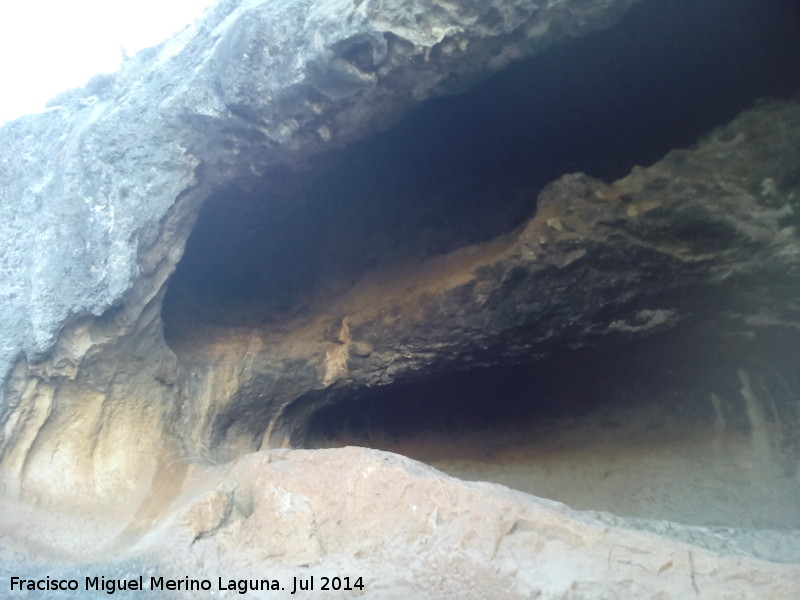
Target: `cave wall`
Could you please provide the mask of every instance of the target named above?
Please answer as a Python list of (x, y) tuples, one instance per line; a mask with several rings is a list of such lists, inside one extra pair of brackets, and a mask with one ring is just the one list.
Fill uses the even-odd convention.
[[(318, 130), (334, 130), (334, 123), (324, 124), (327, 117), (344, 120), (343, 138), (354, 139), (397, 117), (424, 98), (458, 89), (518, 57), (537, 52), (563, 38), (610, 24), (634, 2), (611, 2), (599, 7), (574, 6), (569, 2), (545, 9), (537, 3), (469, 3), (456, 9), (423, 2), (402, 3), (378, 11), (376, 2), (321, 3), (309, 9), (297, 3), (221, 1), (206, 17), (158, 47), (141, 51), (120, 73), (96, 78), (87, 87), (59, 94), (42, 114), (23, 117), (3, 127), (4, 237), (10, 244), (4, 256), (3, 371), (22, 354), (38, 360), (51, 348), (63, 324), (85, 315), (98, 315), (122, 302), (150, 266), (143, 255), (158, 242), (160, 227), (178, 198), (199, 186), (218, 186), (235, 178), (240, 183), (279, 163), (291, 162), (341, 143)], [(174, 268), (182, 248), (171, 248), (151, 252)], [(358, 71), (362, 54), (373, 46), (374, 63)], [(410, 78), (419, 86), (411, 93), (393, 93), (408, 86)], [(277, 43), (292, 38), (291, 46)]]
[[(540, 52), (558, 42), (612, 24), (634, 3), (628, 0), (588, 5), (582, 2), (468, 2), (454, 6), (433, 1), (289, 3), (228, 0), (219, 3), (202, 19), (159, 47), (138, 53), (119, 74), (97, 78), (84, 88), (63, 93), (43, 113), (19, 119), (1, 128), (2, 222), (4, 240), (0, 364), (3, 376), (2, 423), (3, 488), (9, 495), (86, 505), (111, 503), (122, 495), (144, 504), (153, 479), (172, 479), (165, 466), (186, 453), (184, 439), (208, 445), (206, 422), (214, 422), (216, 410), (203, 404), (214, 396), (230, 397), (239, 389), (230, 380), (220, 389), (193, 397), (194, 388), (184, 380), (179, 387), (176, 355), (163, 343), (160, 310), (166, 282), (178, 262), (202, 201), (232, 181), (247, 190), (279, 164), (303, 164), (308, 158), (396, 122), (411, 107), (429, 97), (461, 90), (518, 58)], [(287, 379), (319, 381), (314, 366)], [(126, 452), (126, 447), (154, 449), (145, 454)]]
[(624, 176), (635, 166), (653, 164), (672, 149), (688, 147), (713, 128), (722, 125), (763, 97), (790, 98), (797, 89), (798, 26), (788, 3), (777, 2), (766, 12), (751, 2), (726, 3), (726, 20), (718, 20), (723, 4), (653, 3), (638, 4), (614, 27), (597, 31), (512, 65), (462, 93), (434, 99), (419, 106), (394, 127), (298, 165), (285, 165), (269, 170), (261, 180), (234, 181), (207, 199), (171, 285), (166, 321), (176, 294), (193, 295), (195, 304), (219, 307), (212, 319), (250, 325), (269, 319), (286, 318), (339, 294), (365, 273), (441, 254), (509, 232), (533, 216), (539, 190), (565, 173), (580, 171), (608, 182)]
[[(2, 152), (4, 238), (8, 239), (0, 312), (3, 327), (2, 484), (5, 495), (91, 510), (110, 505), (111, 537), (145, 527), (194, 460), (223, 461), (260, 448), (305, 444), (312, 416), (360, 390), (537, 359), (586, 347), (624, 345), (639, 337), (680, 327), (712, 352), (733, 351), (731, 363), (744, 364), (764, 348), (779, 355), (796, 349), (797, 298), (798, 107), (792, 100), (798, 52), (788, 3), (777, 1), (733, 58), (722, 51), (741, 31), (731, 26), (719, 38), (702, 32), (717, 23), (708, 7), (689, 30), (659, 2), (474, 2), (454, 6), (429, 0), (378, 8), (378, 2), (221, 2), (202, 20), (158, 48), (140, 54), (119, 74), (57, 98), (47, 112), (23, 118), (0, 129)], [(665, 45), (687, 58), (662, 65), (664, 48), (655, 43), (634, 68), (621, 60), (644, 43), (639, 24), (662, 24)], [(781, 400), (781, 438), (789, 440), (797, 412), (790, 396)], [(478, 81), (509, 68), (457, 101), (440, 98), (409, 116), (410, 109), (428, 99), (473, 88)], [(630, 9), (632, 37), (591, 31), (611, 26)], [(715, 55), (689, 78), (660, 76), (657, 68), (691, 67)], [(717, 126), (699, 144), (632, 172)], [(563, 41), (583, 36), (536, 62), (521, 61)], [(756, 4), (741, 1), (732, 12), (741, 24)], [(735, 117), (763, 94), (784, 96)], [(743, 60), (766, 47), (775, 61)], [(560, 73), (575, 62), (581, 65), (569, 78)]]
[[(637, 405), (643, 392), (713, 430), (719, 417), (764, 460), (796, 483), (800, 453), (797, 360), (800, 351), (800, 241), (797, 234), (800, 187), (799, 20), (794, 2), (533, 1), (444, 3), (435, 0), (282, 2), (225, 0), (174, 39), (133, 59), (121, 73), (59, 96), (44, 114), (25, 117), (0, 129), (0, 226), (9, 248), (2, 256), (0, 454), (0, 563), (16, 534), (36, 542), (35, 555), (100, 560), (147, 551), (180, 578), (202, 564), (230, 568), (319, 564), (373, 569), (374, 581), (408, 582), (407, 557), (425, 557), (408, 596), (460, 584), (459, 597), (486, 597), (499, 589), (522, 598), (631, 594), (797, 597), (797, 566), (751, 561), (748, 556), (796, 563), (796, 534), (775, 531), (751, 545), (768, 549), (755, 555), (740, 541), (753, 533), (684, 528), (674, 523), (649, 524), (660, 536), (630, 531), (632, 525), (485, 484), (465, 484), (400, 457), (354, 448), (332, 451), (278, 450), (277, 446), (314, 446), (345, 428), (390, 435), (423, 425), (434, 432), (582, 412), (615, 398)], [(724, 554), (660, 538), (665, 531)], [(456, 584), (441, 575), (469, 571)]]

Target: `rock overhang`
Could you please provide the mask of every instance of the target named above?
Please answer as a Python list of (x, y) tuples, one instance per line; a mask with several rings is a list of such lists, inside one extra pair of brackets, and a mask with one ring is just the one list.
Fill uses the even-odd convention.
[[(597, 321), (583, 320), (564, 306), (539, 307), (525, 266), (440, 258), (461, 247), (461, 255), (482, 253), (475, 245), (497, 237), (495, 252), (507, 251), (536, 208), (539, 189), (563, 173), (578, 169), (609, 181), (626, 174), (636, 164), (654, 162), (672, 148), (685, 146), (764, 94), (787, 95), (791, 90), (792, 42), (778, 41), (773, 30), (756, 25), (748, 39), (756, 48), (772, 38), (776, 54), (773, 75), (760, 72), (757, 65), (719, 51), (730, 33), (723, 29), (704, 40), (690, 33), (713, 28), (712, 12), (696, 14), (687, 3), (681, 16), (655, 5), (636, 7), (617, 28), (601, 31), (513, 66), (461, 95), (433, 100), (390, 129), (316, 157), (272, 169), (259, 179), (251, 177), (208, 200), (166, 302), (167, 338), (180, 344), (180, 333), (203, 321), (232, 328), (281, 326), (264, 338), (281, 338), (292, 320), (330, 319), (318, 335), (349, 347), (339, 330), (357, 338), (362, 325), (347, 317), (347, 302), (328, 312), (359, 280), (384, 270), (383, 284), (372, 284), (372, 303), (398, 293), (385, 283), (406, 278), (409, 290), (421, 284), (408, 274), (432, 257), (477, 268), (477, 284), (465, 271), (459, 293), (466, 301), (478, 303), (509, 294), (495, 312), (508, 320), (493, 333), (481, 334), (462, 313), (459, 329), (473, 344), (461, 344), (451, 357), (436, 356), (434, 339), (396, 342), (420, 360), (396, 357), (392, 367), (373, 365), (369, 385), (382, 384), (407, 376), (418, 379), (430, 360), (430, 376), (471, 362), (478, 368), (505, 361), (523, 362), (585, 344), (593, 329), (625, 338), (670, 327), (690, 314), (697, 324), (701, 312), (730, 300), (726, 291), (693, 288), (699, 281), (726, 278), (725, 268), (705, 269), (712, 255), (724, 247), (747, 243), (735, 225), (700, 204), (665, 209), (656, 198), (630, 199), (626, 190), (596, 191), (579, 179), (565, 180), (554, 195), (622, 196), (624, 215), (583, 207), (588, 219), (617, 220), (610, 235), (620, 239), (616, 250), (599, 239), (586, 242), (581, 231), (565, 232), (564, 207), (552, 199), (553, 213), (543, 219), (545, 238), (573, 236), (557, 250), (559, 267), (575, 260), (574, 272), (562, 282), (543, 280), (536, 285), (561, 290), (563, 305), (576, 301)], [(321, 368), (321, 379), (297, 405), (306, 406), (318, 387), (364, 385), (364, 381), (341, 381), (316, 360), (294, 363), (303, 380), (311, 381)], [(395, 354), (377, 340), (361, 341), (336, 360), (368, 364), (383, 351)], [(623, 251), (627, 235), (680, 240), (668, 259), (656, 248)], [(269, 377), (240, 388), (249, 421), (271, 384)], [(548, 320), (565, 323), (561, 341), (544, 340), (531, 323)], [(413, 308), (386, 308), (422, 313), (444, 322), (428, 298)], [(277, 413), (270, 406), (256, 428), (270, 431)], [(773, 216), (781, 229), (795, 222), (791, 211)], [(674, 54), (680, 56), (668, 71), (652, 68)], [(673, 194), (702, 194), (704, 183), (698, 189), (674, 187)], [(431, 276), (445, 279), (455, 271), (430, 268)], [(652, 187), (669, 187), (669, 168)], [(658, 283), (682, 277), (687, 280), (673, 289)], [(688, 30), (672, 41), (664, 30), (676, 33), (681, 28)], [(743, 15), (753, 8), (742, 2), (735, 7)], [(652, 36), (660, 41), (640, 47), (643, 39)], [(329, 351), (318, 345), (316, 355), (328, 357)], [(668, 158), (677, 165), (683, 155), (677, 152)], [(537, 316), (528, 320), (520, 316), (526, 309)], [(367, 38), (357, 43), (374, 52)], [(229, 414), (217, 434), (234, 420)], [(632, 291), (633, 279), (640, 282), (639, 292)], [(506, 291), (492, 290), (502, 280)], [(592, 287), (608, 287), (604, 296)], [(515, 277), (524, 283), (514, 292)], [(197, 312), (204, 296), (210, 302)], [(651, 218), (630, 219), (645, 212)], [(412, 369), (404, 375), (403, 361)], [(529, 260), (538, 252), (528, 248)]]
[[(634, 68), (605, 71), (637, 47), (621, 45), (622, 55), (601, 55), (603, 32), (565, 47), (526, 65), (516, 65), (456, 101), (440, 98), (398, 124), (399, 117), (422, 99), (470, 86), (479, 76), (538, 48), (529, 35), (548, 30), (555, 38), (609, 23), (609, 15), (583, 20), (581, 3), (562, 3), (547, 28), (533, 17), (535, 2), (516, 11), (491, 11), (504, 3), (474, 4), (480, 26), (468, 44), (451, 25), (413, 43), (418, 18), (403, 35), (383, 31), (399, 22), (356, 1), (353, 20), (346, 26), (330, 6), (304, 23), (300, 4), (240, 4), (235, 27), (216, 26), (214, 59), (188, 71), (192, 82), (212, 78), (214, 93), (204, 86), (164, 101), (164, 115), (181, 116), (168, 127), (174, 154), (189, 157), (181, 200), (137, 239), (143, 276), (103, 319), (77, 321), (65, 327), (51, 360), (17, 372), (8, 387), (14, 410), (27, 409), (33, 431), (6, 437), (6, 471), (28, 482), (10, 489), (45, 497), (54, 471), (76, 467), (77, 478), (113, 500), (120, 491), (108, 493), (109, 470), (137, 471), (136, 459), (119, 457), (125, 447), (152, 445), (159, 457), (139, 481), (156, 489), (175, 477), (175, 461), (230, 458), (259, 447), (303, 443), (320, 407), (375, 389), (563, 353), (563, 368), (581, 365), (568, 351), (612, 340), (603, 352), (612, 353), (640, 335), (685, 349), (707, 335), (710, 351), (751, 336), (757, 339), (726, 357), (722, 396), (745, 386), (736, 370), (762, 350), (786, 379), (795, 345), (793, 298), (797, 165), (789, 152), (782, 161), (759, 163), (749, 151), (759, 144), (792, 144), (792, 106), (766, 104), (741, 118), (696, 152), (674, 152), (664, 163), (609, 185), (579, 174), (563, 178), (539, 194), (542, 186), (567, 171), (583, 170), (608, 181), (626, 174), (635, 163), (650, 163), (738, 113), (760, 95), (789, 96), (793, 41), (775, 42), (773, 67), (765, 74), (733, 57), (698, 78), (711, 78), (698, 96), (700, 118), (672, 115), (657, 137), (650, 125), (666, 113), (636, 112), (632, 104), (667, 100), (668, 114), (687, 97), (654, 70), (637, 67), (664, 86), (643, 101)], [(277, 46), (263, 35), (286, 17), (305, 36), (315, 22), (355, 29), (322, 28), (325, 40), (313, 39), (306, 53)], [(104, 431), (79, 460), (63, 449), (62, 431), (89, 436)], [(338, 205), (308, 228), (329, 195), (346, 203), (348, 186), (362, 187), (354, 207)], [(222, 240), (216, 268), (194, 248), (206, 234)], [(258, 56), (289, 79), (258, 80), (247, 75)], [(790, 425), (796, 409), (778, 383), (756, 392), (775, 396)], [(480, 223), (447, 219), (466, 196)], [(714, 152), (739, 163), (724, 176), (718, 175)], [(405, 210), (364, 216), (389, 198)], [(531, 117), (546, 104), (553, 114), (536, 131)], [(485, 122), (500, 90), (502, 119)], [(693, 200), (719, 193), (724, 200), (718, 209)], [(437, 142), (438, 154), (420, 159), (419, 138), (426, 136), (426, 152)], [(754, 87), (731, 83), (733, 72), (750, 74)], [(572, 81), (558, 72), (577, 62), (583, 68)], [(372, 187), (356, 182), (366, 169), (378, 182)], [(364, 242), (341, 253), (339, 246), (368, 233)], [(174, 277), (172, 271), (192, 230), (188, 250)], [(396, 127), (365, 141), (357, 140), (392, 123)], [(221, 68), (241, 53), (240, 71)], [(653, 20), (657, 2), (639, 6)], [(685, 328), (671, 339), (664, 331), (681, 324)], [(644, 60), (659, 64), (659, 47)], [(148, 98), (125, 100), (140, 109)], [(153, 510), (148, 494), (134, 495)], [(689, 69), (708, 47), (683, 64)], [(166, 345), (161, 338), (161, 318), (166, 322)], [(444, 181), (438, 198), (429, 190)], [(298, 68), (295, 52), (309, 60)], [(724, 319), (711, 319), (725, 305)], [(328, 246), (312, 247), (327, 235)], [(693, 201), (669, 205), (667, 198)]]

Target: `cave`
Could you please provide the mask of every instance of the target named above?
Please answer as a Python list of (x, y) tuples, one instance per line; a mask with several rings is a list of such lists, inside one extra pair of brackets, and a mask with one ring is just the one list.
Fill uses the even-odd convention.
[(358, 141), (339, 152), (315, 157), (301, 165), (276, 166), (262, 180), (228, 184), (207, 199), (171, 284), (164, 311), (168, 337), (179, 338), (180, 320), (190, 313), (177, 297), (185, 292), (193, 306), (201, 303), (204, 318), (233, 325), (251, 325), (301, 314), (313, 300), (337, 295), (362, 274), (444, 253), (509, 232), (535, 214), (538, 191), (563, 174), (579, 171), (609, 182), (625, 175), (636, 165), (651, 165), (673, 149), (689, 147), (705, 134), (763, 98), (791, 98), (798, 90), (800, 19), (794, 2), (774, 0), (766, 6), (747, 0), (694, 3), (684, 0), (673, 3), (646, 2), (636, 6), (614, 27), (594, 33), (515, 64), (464, 93), (435, 99), (424, 104), (393, 128)]
[(634, 519), (658, 519), (696, 526), (775, 530), (796, 529), (800, 523), (798, 507), (797, 440), (792, 430), (798, 421), (795, 390), (800, 383), (790, 358), (800, 349), (796, 338), (778, 344), (771, 338), (757, 361), (751, 344), (720, 359), (717, 343), (703, 343), (695, 332), (684, 331), (654, 336), (645, 342), (556, 354), (527, 364), (495, 366), (450, 373), (389, 386), (318, 394), (303, 400), (314, 406), (303, 432), (305, 446), (329, 448), (351, 445), (375, 447), (411, 457), (465, 480), (492, 482), (564, 503), (576, 509), (602, 511)]
[(397, 598), (798, 597), (800, 502), (800, 8), (794, 0), (463, 0), (457, 3), (434, 0), (218, 0), (203, 17), (162, 44), (128, 58), (120, 71), (59, 95), (43, 111), (0, 126), (0, 174), (3, 180), (0, 326), (0, 564), (9, 579), (37, 582), (102, 580), (156, 597), (168, 581), (208, 587), (271, 576), (271, 591), (302, 581), (364, 580), (364, 598)]
[[(715, 1), (702, 2), (641, 2), (617, 24), (513, 65), (462, 93), (429, 100), (393, 126), (339, 150), (272, 167), (264, 177), (221, 186), (205, 201), (167, 293), (162, 310), (166, 341), (186, 370), (204, 364), (203, 348), (236, 332), (258, 330), (268, 339), (304, 329), (364, 279), (399, 280), (428, 260), (514, 234), (536, 213), (540, 190), (566, 173), (581, 172), (609, 183), (626, 175), (635, 165), (651, 165), (672, 150), (691, 147), (709, 131), (766, 98), (791, 99), (798, 91), (800, 64), (800, 12), (794, 2)], [(286, 398), (280, 412), (266, 407), (272, 379), (265, 375), (236, 390), (230, 408), (214, 416), (211, 445), (221, 448), (232, 430), (248, 430), (265, 447), (274, 443), (265, 432), (272, 420), (292, 447), (368, 446), (401, 453), (466, 479), (495, 481), (583, 509), (703, 525), (775, 529), (800, 527), (795, 395), (800, 386), (788, 357), (798, 352), (798, 338), (789, 334), (752, 338), (705, 324), (705, 317), (724, 308), (729, 296), (711, 294), (691, 299), (700, 307), (694, 320), (677, 329), (637, 340), (532, 345), (510, 356), (498, 350), (505, 340), (405, 374), (377, 377), (373, 383), (341, 383)], [(736, 234), (703, 226), (682, 235), (737, 243)]]

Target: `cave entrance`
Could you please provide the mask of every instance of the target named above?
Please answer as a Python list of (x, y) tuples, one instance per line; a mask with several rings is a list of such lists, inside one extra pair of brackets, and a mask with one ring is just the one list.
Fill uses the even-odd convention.
[[(303, 165), (286, 163), (258, 181), (234, 182), (207, 198), (166, 295), (162, 313), (167, 343), (196, 375), (217, 368), (218, 356), (201, 352), (228, 331), (261, 329), (265, 340), (291, 335), (368, 273), (385, 272), (513, 231), (534, 213), (539, 189), (565, 173), (579, 170), (608, 181), (624, 175), (636, 164), (651, 164), (673, 148), (686, 147), (763, 96), (787, 98), (798, 91), (800, 16), (794, 0), (683, 0), (672, 2), (641, 2), (617, 25), (508, 68), (465, 93), (429, 101), (395, 127)], [(298, 445), (313, 447), (359, 444), (400, 452), (467, 479), (485, 479), (586, 508), (700, 524), (754, 527), (800, 527), (796, 442), (773, 430), (793, 408), (774, 409), (772, 400), (787, 394), (762, 371), (737, 364), (706, 363), (706, 373), (689, 377), (652, 353), (602, 347), (585, 354), (562, 348), (549, 353), (549, 361), (491, 365), (467, 372), (429, 368), (423, 377), (371, 388), (318, 390), (296, 399), (285, 417), (306, 419)], [(263, 431), (272, 417), (273, 381), (269, 372), (240, 394), (224, 416), (224, 427)], [(777, 379), (789, 390), (800, 390), (790, 364)], [(683, 355), (694, 341), (673, 342), (664, 345)], [(716, 373), (719, 384), (704, 383)]]
[(573, 41), (506, 69), (465, 93), (429, 101), (392, 129), (305, 164), (276, 168), (260, 181), (229, 185), (207, 199), (168, 290), (163, 313), (169, 343), (177, 345), (200, 324), (247, 326), (289, 320), (342, 292), (365, 273), (443, 253), (508, 232), (532, 216), (540, 188), (566, 173), (578, 171), (609, 181), (627, 174), (633, 166), (654, 163), (670, 150), (691, 145), (702, 134), (734, 117), (761, 96), (788, 97), (797, 91), (800, 68), (800, 10), (792, 0), (711, 0), (701, 3), (683, 0), (674, 2), (644, 2), (630, 10), (618, 25)]
[(800, 416), (796, 402), (800, 381), (790, 359), (798, 350), (796, 338), (785, 346), (783, 358), (762, 353), (758, 364), (747, 358), (754, 349), (745, 344), (722, 360), (714, 354), (719, 345), (690, 331), (666, 333), (644, 342), (619, 347), (586, 349), (526, 364), (475, 369), (347, 393), (328, 392), (312, 401), (318, 408), (307, 417), (306, 447), (366, 446), (394, 452), (422, 461), (460, 479), (498, 483), (579, 509), (603, 511), (631, 518), (659, 519), (701, 526), (788, 530), (800, 528), (800, 448), (793, 430)]

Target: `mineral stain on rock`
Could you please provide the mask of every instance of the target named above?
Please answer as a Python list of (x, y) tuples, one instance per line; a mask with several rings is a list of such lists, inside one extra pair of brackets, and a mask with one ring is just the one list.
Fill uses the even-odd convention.
[(800, 453), (797, 360), (800, 355), (800, 102), (800, 10), (789, 0), (542, 2), (537, 0), (288, 2), (221, 0), (201, 20), (163, 45), (135, 57), (117, 75), (56, 98), (49, 112), (19, 119), (0, 128), (0, 381), (0, 481), (3, 572), (46, 575), (48, 560), (118, 581), (150, 574), (205, 579), (197, 565), (213, 565), (223, 580), (309, 581), (311, 576), (363, 577), (365, 598), (482, 598), (643, 597), (796, 598), (800, 587)]

